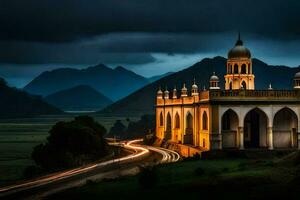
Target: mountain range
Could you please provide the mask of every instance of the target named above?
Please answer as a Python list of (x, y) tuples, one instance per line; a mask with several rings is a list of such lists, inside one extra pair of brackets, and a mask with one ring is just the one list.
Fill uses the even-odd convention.
[[(226, 58), (218, 56), (213, 58), (206, 58), (199, 62), (183, 70), (164, 77), (138, 90), (126, 97), (116, 102), (99, 112), (99, 113), (111, 115), (133, 115), (152, 114), (155, 110), (155, 103), (156, 93), (159, 87), (161, 86), (163, 90), (167, 88), (171, 91), (175, 85), (178, 91), (178, 96), (183, 83), (186, 83), (187, 88), (190, 90), (194, 77), (200, 90), (204, 87), (209, 88), (209, 78), (214, 72), (219, 76), (221, 88), (224, 88), (224, 76), (226, 72)], [(291, 89), (293, 77), (296, 72), (300, 71), (300, 67), (292, 68), (285, 66), (275, 66), (269, 65), (257, 59), (253, 59), (253, 72), (255, 76), (255, 85), (256, 89), (267, 89), (271, 82), (273, 89)]]
[(34, 96), (27, 93), (18, 89), (7, 86), (6, 82), (4, 79), (0, 78), (0, 118), (29, 117), (40, 115), (59, 114), (63, 113), (61, 110), (43, 101), (43, 99), (39, 96)]
[(88, 85), (80, 85), (69, 89), (63, 90), (60, 91), (47, 96), (44, 98), (48, 103), (53, 105), (65, 111), (93, 111), (97, 110), (102, 109), (112, 103), (112, 101), (108, 98)]
[(113, 69), (101, 64), (95, 66), (84, 69), (62, 68), (44, 72), (35, 78), (28, 84), (22, 89), (32, 94), (40, 95), (44, 96), (44, 97), (57, 92), (63, 90), (69, 89), (79, 85), (86, 85), (90, 86), (110, 99), (114, 101), (118, 100), (124, 97), (149, 83), (148, 79), (135, 73), (120, 66)]

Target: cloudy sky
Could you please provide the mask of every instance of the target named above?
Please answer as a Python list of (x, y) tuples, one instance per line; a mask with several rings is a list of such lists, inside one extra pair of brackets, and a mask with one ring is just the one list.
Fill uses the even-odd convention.
[(253, 56), (270, 64), (283, 65), (295, 67), (300, 65), (300, 1), (295, 0), (177, 0), (27, 0), (0, 0), (0, 76), (6, 78), (10, 84), (19, 87), (23, 86), (34, 77), (44, 71), (60, 67), (66, 67), (83, 68), (100, 63), (113, 67), (121, 65), (147, 77), (171, 71), (177, 71), (199, 61), (205, 57), (226, 56), (229, 49), (234, 45), (238, 31), (240, 31), (245, 44), (251, 51)]

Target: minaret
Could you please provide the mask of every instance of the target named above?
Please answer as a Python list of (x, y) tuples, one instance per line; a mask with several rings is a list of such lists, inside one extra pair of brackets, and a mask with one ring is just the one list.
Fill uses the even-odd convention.
[(210, 88), (208, 89), (212, 90), (216, 89), (220, 89), (219, 85), (218, 87), (219, 80), (218, 76), (215, 75), (215, 72), (213, 72), (213, 74), (210, 78)]
[(164, 92), (164, 99), (169, 99), (169, 92), (166, 86), (166, 90)]
[(243, 42), (241, 38), (239, 33), (235, 46), (228, 52), (227, 68), (227, 72), (225, 76), (224, 75), (225, 81), (225, 90), (233, 90), (240, 89), (253, 90), (255, 89), (254, 80), (255, 77), (252, 70), (252, 66), (251, 53), (243, 44)]
[(187, 89), (185, 85), (185, 84), (184, 82), (183, 87), (181, 90), (181, 97), (187, 97)]
[(295, 89), (299, 90), (300, 88), (300, 72), (299, 72), (295, 74), (294, 79), (294, 89)]
[(198, 87), (195, 82), (195, 77), (194, 79), (194, 84), (193, 82), (191, 93), (192, 91), (192, 96), (197, 96), (199, 94), (198, 91)]
[(159, 85), (159, 90), (157, 92), (157, 99), (163, 99), (163, 93), (160, 86)]
[(176, 85), (173, 90), (173, 94), (172, 97), (173, 99), (177, 99), (177, 92)]

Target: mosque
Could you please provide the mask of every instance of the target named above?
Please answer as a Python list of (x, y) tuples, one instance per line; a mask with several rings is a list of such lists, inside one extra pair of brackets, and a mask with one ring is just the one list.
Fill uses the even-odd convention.
[(210, 78), (209, 89), (200, 91), (195, 83), (193, 84), (190, 93), (184, 84), (179, 98), (175, 88), (171, 94), (168, 90), (163, 91), (159, 89), (156, 100), (156, 137), (162, 140), (178, 144), (183, 144), (205, 150), (236, 149), (259, 148), (263, 148), (271, 150), (276, 149), (300, 148), (300, 71), (294, 77), (294, 87), (290, 90), (274, 90), (270, 85), (268, 90), (255, 90), (255, 76), (252, 70), (251, 52), (244, 46), (242, 41), (239, 37), (235, 45), (228, 53), (225, 78), (225, 88), (219, 88), (219, 77), (214, 73)]

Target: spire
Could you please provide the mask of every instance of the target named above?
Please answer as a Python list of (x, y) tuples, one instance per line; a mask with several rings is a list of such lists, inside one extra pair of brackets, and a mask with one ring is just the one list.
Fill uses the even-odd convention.
[(269, 83), (269, 87), (268, 90), (273, 90), (271, 83)]
[(175, 84), (173, 91), (172, 99), (173, 97), (173, 99), (177, 99), (177, 91), (176, 86)]
[(236, 43), (236, 46), (242, 46), (243, 44), (243, 40), (242, 42), (241, 37), (240, 30), (238, 34), (238, 39)]

